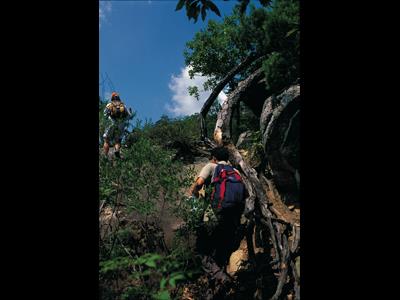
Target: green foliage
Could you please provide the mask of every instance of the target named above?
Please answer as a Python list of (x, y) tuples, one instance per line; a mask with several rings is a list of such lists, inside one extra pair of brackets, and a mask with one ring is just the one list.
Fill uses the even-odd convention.
[(155, 254), (149, 253), (138, 258), (135, 262), (139, 265), (145, 265), (151, 268), (156, 268), (157, 266), (156, 262), (160, 260), (162, 258), (159, 254)]
[(185, 62), (187, 66), (191, 66), (189, 74), (192, 79), (195, 74), (211, 77), (204, 85), (204, 90), (210, 90), (225, 76), (227, 72), (237, 65), (240, 61), (246, 57), (247, 53), (243, 52), (241, 48), (237, 46), (235, 35), (237, 27), (239, 23), (239, 15), (234, 15), (225, 18), (222, 23), (210, 20), (206, 28), (196, 33), (194, 39), (188, 42), (184, 51)]
[(202, 223), (204, 212), (208, 205), (208, 203), (204, 199), (200, 199), (195, 197), (186, 198), (176, 207), (175, 212), (178, 216), (184, 220), (186, 233), (194, 233), (195, 231)]
[(142, 214), (152, 214), (155, 210), (155, 205), (160, 198), (170, 202), (179, 199), (180, 195), (179, 189), (183, 186), (185, 180), (180, 176), (182, 167), (180, 163), (171, 161), (172, 152), (162, 148), (144, 137), (142, 137), (129, 148), (124, 151), (124, 160), (117, 160), (112, 164), (106, 159), (100, 158), (100, 168), (99, 187), (100, 201), (105, 200), (109, 203), (111, 199), (119, 198), (129, 209), (134, 210)]
[[(183, 168), (183, 164), (178, 161), (173, 161), (174, 151), (166, 148), (166, 140), (174, 141), (178, 140), (187, 141), (198, 138), (198, 120), (197, 116), (178, 119), (171, 119), (165, 116), (158, 122), (154, 124), (147, 122), (142, 127), (140, 122), (136, 123), (135, 132), (138, 138), (129, 147), (123, 148), (123, 160), (110, 160), (100, 155), (99, 163), (99, 201), (109, 207), (118, 207), (126, 216), (130, 211), (141, 216), (159, 218), (160, 206), (164, 207), (163, 203), (175, 204), (183, 201), (183, 191), (187, 189), (193, 181), (193, 169)], [(172, 299), (177, 292), (178, 285), (195, 274), (197, 266), (193, 261), (191, 254), (183, 244), (178, 247), (170, 254), (150, 252), (140, 256), (136, 256), (136, 246), (132, 244), (132, 233), (130, 228), (117, 220), (119, 228), (100, 241), (100, 282), (102, 299)]]
[(260, 125), (259, 123), (259, 119), (242, 101), (240, 104), (240, 122), (238, 125), (236, 119), (233, 120), (233, 128), (232, 132), (233, 136), (237, 136), (241, 133), (249, 130), (251, 131), (255, 131), (259, 130)]
[[(167, 148), (173, 144), (178, 143), (182, 145), (189, 145), (199, 140), (200, 132), (200, 123), (199, 114), (193, 114), (195, 115), (177, 118), (171, 118), (165, 115), (163, 115), (155, 124), (148, 123), (141, 130), (137, 129), (137, 134), (145, 137), (149, 139), (153, 142), (165, 148)], [(207, 119), (206, 124), (207, 128), (213, 132), (217, 116), (217, 112), (219, 111), (219, 106), (217, 102), (211, 110)]]
[(106, 278), (114, 278), (124, 272), (128, 274), (128, 279), (136, 283), (135, 285), (130, 285), (123, 289), (121, 296), (122, 299), (137, 299), (136, 297), (143, 299), (171, 299), (171, 293), (174, 292), (178, 284), (187, 280), (199, 273), (198, 264), (189, 262), (190, 252), (174, 251), (168, 255), (160, 255), (156, 253), (148, 253), (136, 258), (119, 257), (106, 261), (100, 263), (100, 276), (103, 281)]
[(163, 146), (169, 145), (173, 142), (177, 142), (185, 144), (189, 144), (198, 139), (199, 133), (199, 125), (198, 118), (195, 116), (174, 119), (164, 115), (153, 126), (145, 128), (144, 133), (147, 136), (156, 143)]
[[(246, 15), (243, 10), (243, 4), (247, 8), (246, 0), (241, 5), (237, 6), (231, 15), (224, 18), (221, 22), (209, 21), (207, 27), (196, 34), (194, 38), (186, 44), (184, 55), (186, 65), (191, 66), (190, 77), (199, 74), (212, 78), (203, 85), (205, 90), (211, 89), (232, 69), (250, 55), (266, 55), (263, 66), (267, 81), (267, 87), (270, 93), (277, 93), (281, 88), (290, 84), (299, 77), (299, 0), (277, 0), (272, 2), (265, 1), (265, 7), (256, 8), (252, 6)], [(250, 67), (237, 75), (229, 84), (229, 89), (234, 89), (239, 81), (242, 80), (255, 70)]]
[(285, 59), (284, 55), (278, 52), (273, 52), (263, 63), (263, 67), (265, 72), (268, 85), (270, 89), (278, 91), (286, 87), (288, 82), (295, 80), (296, 76), (293, 77), (290, 71), (291, 67), (292, 67), (289, 60)]
[(274, 3), (273, 8), (263, 26), (265, 33), (265, 40), (268, 47), (269, 54), (268, 58), (264, 61), (263, 66), (267, 81), (268, 88), (275, 93), (286, 87), (295, 81), (299, 76), (299, 59), (300, 55), (299, 42), (300, 37), (299, 24), (299, 0), (279, 0)]
[(100, 262), (100, 274), (102, 274), (106, 275), (112, 272), (113, 272), (129, 267), (133, 262), (132, 260), (127, 257), (118, 257), (111, 260), (105, 261)]
[[(221, 16), (221, 14), (218, 8), (213, 1), (207, 0), (179, 0), (176, 7), (175, 11), (181, 10), (185, 5), (186, 9), (186, 14), (189, 20), (194, 19), (195, 24), (197, 22), (199, 14), (201, 13), (202, 20), (204, 21), (206, 17), (208, 9), (210, 10), (216, 14), (216, 15)], [(240, 0), (239, 8), (241, 13), (244, 13), (250, 1), (248, 0)], [(260, 4), (264, 6), (268, 6), (271, 2), (271, 0), (259, 0)], [(228, 0), (223, 0), (226, 1)]]
[(155, 299), (158, 300), (170, 300), (171, 298), (169, 293), (168, 290), (162, 290), (160, 291), (152, 297)]
[(199, 100), (199, 91), (197, 86), (189, 86), (188, 90), (190, 95), (191, 96), (195, 97), (198, 102)]

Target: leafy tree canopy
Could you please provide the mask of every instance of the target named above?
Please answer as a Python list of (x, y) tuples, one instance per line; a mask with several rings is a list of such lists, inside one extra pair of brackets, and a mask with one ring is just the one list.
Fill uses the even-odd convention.
[[(191, 66), (190, 75), (192, 77), (197, 74), (211, 77), (204, 85), (204, 90), (210, 90), (232, 69), (250, 55), (265, 55), (263, 67), (267, 81), (267, 88), (272, 92), (276, 92), (288, 85), (298, 78), (299, 74), (299, 0), (277, 0), (267, 6), (256, 8), (251, 4), (249, 14), (243, 14), (241, 4), (237, 5), (232, 14), (226, 17), (220, 22), (210, 20), (206, 28), (197, 33), (193, 39), (187, 43), (184, 51), (185, 63)], [(248, 76), (255, 69), (247, 68), (236, 76), (229, 84), (229, 88), (235, 88), (238, 82)]]

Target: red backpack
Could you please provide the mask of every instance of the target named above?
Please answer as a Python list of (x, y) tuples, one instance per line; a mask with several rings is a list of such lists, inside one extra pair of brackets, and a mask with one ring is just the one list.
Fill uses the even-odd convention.
[(233, 167), (228, 165), (218, 164), (215, 169), (213, 179), (211, 184), (213, 188), (211, 196), (211, 205), (213, 209), (219, 210), (230, 207), (233, 207), (244, 203), (244, 192), (245, 188), (240, 175)]

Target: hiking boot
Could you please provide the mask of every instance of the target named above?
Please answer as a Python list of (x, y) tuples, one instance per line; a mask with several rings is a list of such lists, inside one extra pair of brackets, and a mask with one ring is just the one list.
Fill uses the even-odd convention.
[(231, 279), (229, 275), (225, 272), (224, 268), (222, 268), (211, 258), (207, 256), (204, 256), (202, 260), (202, 269), (211, 276), (211, 278), (216, 280), (220, 282), (231, 281)]

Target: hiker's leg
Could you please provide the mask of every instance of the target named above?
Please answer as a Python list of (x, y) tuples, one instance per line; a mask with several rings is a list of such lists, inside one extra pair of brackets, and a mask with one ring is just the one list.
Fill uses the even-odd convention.
[(108, 140), (104, 140), (103, 149), (105, 155), (108, 155), (109, 149), (110, 148)]
[(120, 153), (122, 138), (118, 136), (116, 139), (116, 142), (114, 147), (115, 151), (115, 153), (114, 151), (116, 157), (119, 158), (120, 158)]
[(221, 267), (225, 266), (229, 258), (230, 253), (229, 245), (232, 234), (230, 233), (231, 229), (229, 227), (229, 219), (225, 212), (220, 215), (218, 224), (215, 231), (214, 238), (216, 252), (215, 257), (217, 264)]
[(244, 207), (244, 205), (240, 205), (236, 207), (234, 207), (233, 206), (232, 211), (231, 215), (232, 219), (231, 221), (233, 226), (235, 230), (240, 226), (241, 218), (243, 213)]
[(103, 150), (105, 155), (108, 155), (110, 147), (110, 142), (109, 138), (111, 126), (107, 127), (103, 135), (104, 144), (103, 145)]
[(116, 143), (114, 148), (115, 148), (114, 154), (116, 156), (114, 157), (121, 158), (120, 153), (120, 144), (118, 143)]
[(235, 235), (238, 227), (240, 223), (241, 212), (240, 208), (227, 208), (221, 216), (220, 221), (220, 225), (218, 233), (218, 237), (216, 259), (217, 263), (221, 266), (225, 266), (229, 261), (230, 256), (232, 252), (236, 250), (235, 247)]
[(237, 240), (237, 235), (240, 224), (240, 220), (242, 211), (239, 207), (234, 207), (232, 208), (231, 208), (227, 217), (226, 223), (227, 228), (226, 226), (227, 234), (226, 232), (227, 239), (226, 248), (228, 252), (228, 257), (230, 257), (230, 254), (236, 250), (240, 243), (241, 242)]
[(201, 224), (196, 230), (196, 240), (195, 244), (196, 250), (199, 254), (206, 255), (211, 255), (212, 249), (212, 242), (211, 238), (208, 234), (207, 229), (204, 224)]
[(119, 123), (116, 127), (115, 137), (116, 143), (114, 149), (115, 147), (115, 155), (118, 157), (120, 157), (120, 152), (122, 140), (124, 135), (125, 125), (124, 123)]
[(241, 224), (241, 220), (244, 209), (244, 205), (241, 205), (235, 210), (233, 223), (234, 233), (234, 241), (233, 245), (234, 251), (239, 247), (240, 243), (244, 236), (244, 230), (243, 232), (244, 227)]

